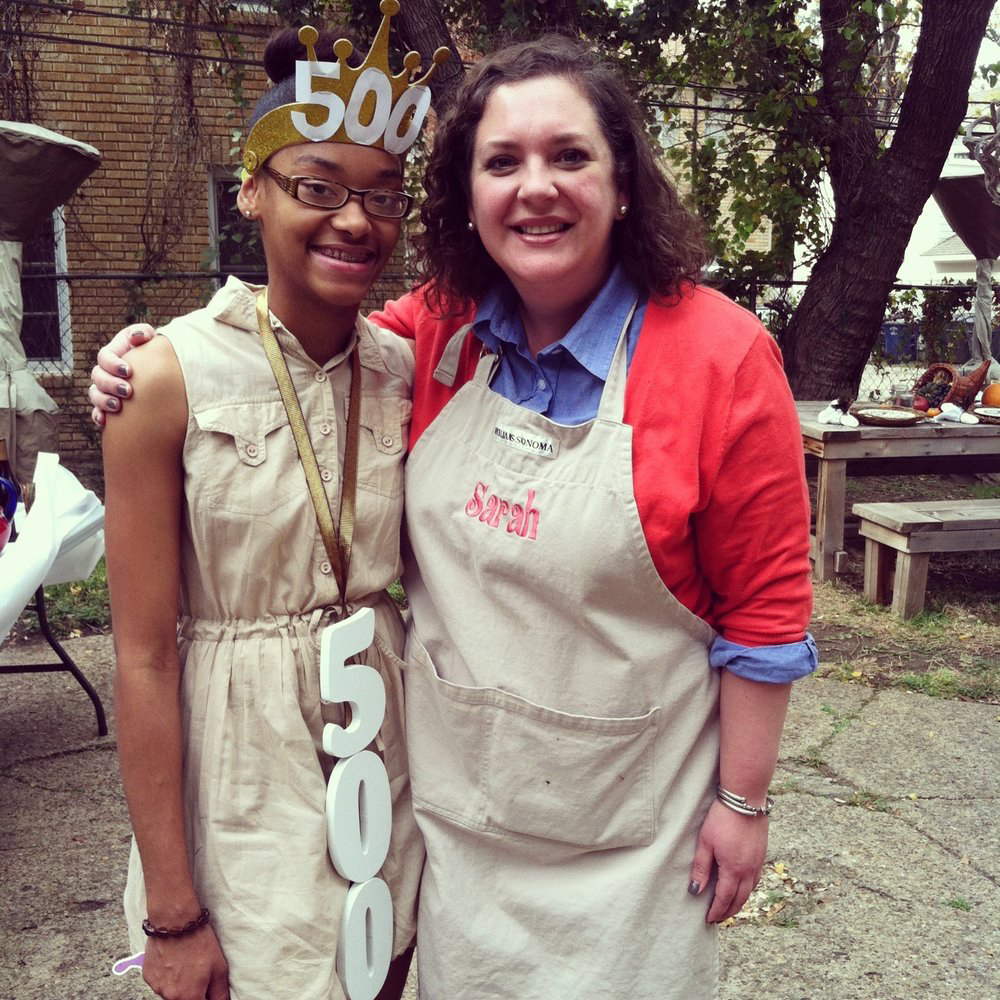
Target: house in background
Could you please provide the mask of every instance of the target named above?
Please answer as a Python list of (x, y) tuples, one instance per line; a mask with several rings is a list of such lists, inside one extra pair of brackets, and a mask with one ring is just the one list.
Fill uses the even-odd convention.
[[(914, 228), (898, 277), (900, 283), (920, 285), (941, 283), (945, 279), (961, 282), (974, 281), (976, 274), (976, 260), (945, 219), (936, 201), (932, 196), (927, 202)], [(942, 172), (943, 177), (971, 176), (982, 175), (982, 167), (968, 156), (967, 147), (957, 139)]]

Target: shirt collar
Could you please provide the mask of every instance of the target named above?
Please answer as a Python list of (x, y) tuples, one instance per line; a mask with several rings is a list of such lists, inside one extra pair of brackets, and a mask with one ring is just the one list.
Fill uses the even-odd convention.
[[(572, 354), (576, 361), (598, 378), (606, 381), (620, 332), (639, 293), (637, 287), (626, 274), (622, 264), (617, 264), (602, 288), (585, 312), (563, 338), (539, 352), (540, 357), (549, 354), (561, 347)], [(525, 335), (516, 304), (516, 297), (511, 294), (510, 287), (504, 282), (493, 287), (481, 300), (474, 319), (473, 331), (485, 346), (495, 353), (505, 344), (525, 352)]]
[[(217, 292), (209, 306), (210, 313), (215, 319), (257, 336), (256, 297), (262, 286), (248, 284), (230, 275), (225, 285)], [(344, 350), (333, 357), (322, 367), (326, 372), (334, 369), (348, 357), (355, 344), (359, 344), (359, 359), (363, 367), (383, 371), (387, 370), (368, 323), (359, 313), (353, 332)], [(296, 338), (273, 312), (268, 310), (272, 328), (284, 352), (305, 362), (307, 366), (317, 367), (304, 351)]]

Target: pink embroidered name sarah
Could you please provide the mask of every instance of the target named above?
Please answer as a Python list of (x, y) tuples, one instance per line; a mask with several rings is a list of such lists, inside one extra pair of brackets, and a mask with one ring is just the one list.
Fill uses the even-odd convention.
[(465, 506), (465, 514), (493, 528), (500, 528), (502, 520), (506, 519), (506, 532), (531, 540), (536, 540), (539, 518), (539, 510), (532, 505), (536, 494), (534, 490), (528, 490), (526, 504), (514, 503), (489, 492), (489, 483), (477, 482), (471, 499)]

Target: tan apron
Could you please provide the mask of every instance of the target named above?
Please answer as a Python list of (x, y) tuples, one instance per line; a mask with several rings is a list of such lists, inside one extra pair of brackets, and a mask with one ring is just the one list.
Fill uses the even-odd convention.
[(414, 807), (429, 855), (421, 887), (417, 928), (421, 1000), (616, 998), (700, 1000), (717, 996), (716, 929), (704, 923), (709, 897), (692, 898), (686, 891), (699, 828), (714, 796), (718, 757), (718, 677), (707, 661), (714, 630), (679, 604), (661, 581), (649, 554), (633, 495), (631, 427), (623, 423), (626, 363), (623, 329), (595, 420), (566, 427), (509, 402), (488, 388), (497, 358), (482, 357), (473, 381), (461, 388), (418, 442), (406, 466), (406, 515), (410, 552), (405, 583), (413, 614), (407, 642), (407, 726)]

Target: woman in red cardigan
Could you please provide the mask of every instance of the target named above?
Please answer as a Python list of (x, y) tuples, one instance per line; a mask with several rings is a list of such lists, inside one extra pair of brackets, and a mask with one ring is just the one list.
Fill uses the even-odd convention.
[[(756, 883), (766, 851), (770, 783), (791, 681), (815, 668), (816, 650), (805, 630), (810, 612), (807, 513), (797, 420), (776, 347), (756, 318), (697, 281), (704, 259), (697, 228), (656, 161), (634, 103), (614, 73), (573, 42), (551, 37), (498, 51), (473, 67), (435, 137), (419, 239), (428, 281), (371, 318), (415, 342), (414, 414), (406, 476), (407, 592), (412, 612), (407, 647), (407, 733), (416, 815), (428, 849), (417, 924), (421, 990), (429, 998), (596, 996), (709, 998), (717, 989), (715, 924), (738, 911)], [(121, 335), (101, 363), (125, 376)], [(94, 373), (104, 392), (126, 383)]]

